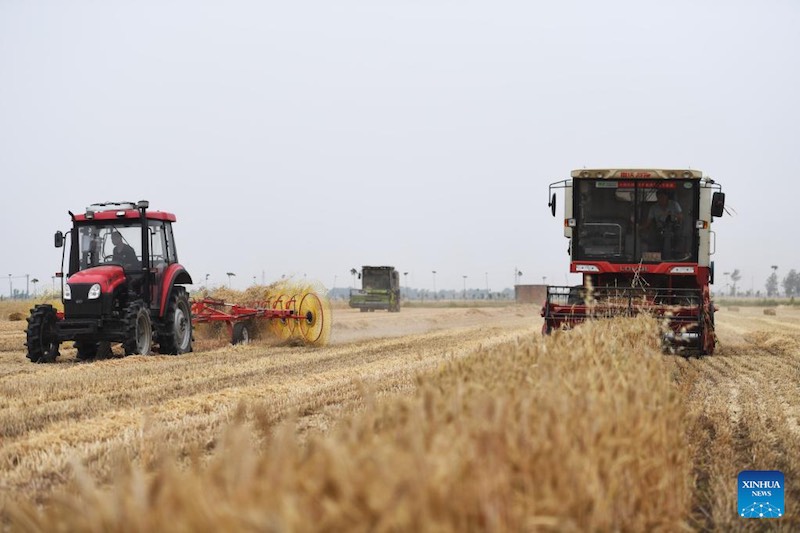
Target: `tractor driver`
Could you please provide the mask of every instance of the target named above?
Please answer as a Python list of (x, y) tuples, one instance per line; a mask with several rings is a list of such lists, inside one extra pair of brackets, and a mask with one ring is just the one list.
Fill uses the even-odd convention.
[(123, 267), (135, 267), (139, 265), (135, 251), (132, 246), (124, 242), (122, 236), (117, 230), (112, 233), (111, 239), (114, 246), (112, 260), (123, 265)]

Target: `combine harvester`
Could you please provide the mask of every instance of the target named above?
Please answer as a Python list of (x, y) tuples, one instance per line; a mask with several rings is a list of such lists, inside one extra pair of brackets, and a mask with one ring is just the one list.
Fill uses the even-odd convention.
[(399, 273), (393, 266), (362, 266), (362, 270), (358, 275), (362, 282), (362, 289), (351, 289), (349, 304), (350, 308), (358, 308), (362, 312), (372, 312), (378, 309), (384, 309), (390, 312), (399, 312), (401, 299)]
[(193, 323), (223, 322), (228, 325), (233, 343), (248, 341), (256, 320), (269, 320), (273, 331), (281, 339), (293, 339), (310, 344), (325, 344), (330, 330), (330, 315), (324, 302), (313, 291), (299, 290), (291, 295), (276, 294), (264, 307), (232, 305), (210, 298), (191, 303), (184, 285), (192, 283), (192, 278), (178, 260), (172, 225), (176, 220), (175, 214), (150, 210), (148, 201), (93, 204), (82, 214), (69, 213), (74, 227), (65, 236), (61, 231), (55, 233), (55, 247), (62, 247), (62, 271), (56, 274), (63, 280), (67, 241), (70, 249), (66, 282), (62, 284), (63, 313), (48, 304), (37, 305), (31, 310), (26, 331), (27, 358), (36, 363), (54, 362), (58, 356), (60, 342), (74, 340), (78, 360), (90, 360), (109, 355), (111, 343), (121, 343), (125, 355), (151, 353), (156, 345), (160, 354), (180, 354), (192, 351)]
[(569, 240), (570, 272), (583, 274), (583, 284), (579, 286), (548, 286), (546, 300), (541, 313), (544, 318), (543, 333), (572, 327), (590, 318), (636, 315), (646, 313), (665, 320), (668, 325), (663, 342), (684, 351), (710, 355), (715, 349), (714, 310), (709, 287), (714, 280), (712, 220), (723, 215), (725, 198), (720, 186), (697, 170), (631, 169), (582, 169), (572, 171), (571, 178), (550, 184), (548, 198), (552, 216), (556, 214), (556, 189), (565, 189), (564, 234)]

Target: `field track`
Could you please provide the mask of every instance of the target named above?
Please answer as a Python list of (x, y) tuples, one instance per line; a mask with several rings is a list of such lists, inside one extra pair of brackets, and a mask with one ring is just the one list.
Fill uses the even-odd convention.
[[(433, 372), (446, 361), (462, 358), (478, 350), (514, 343), (517, 338), (538, 338), (541, 322), (535, 307), (441, 309), (409, 308), (397, 314), (336, 309), (331, 345), (323, 348), (272, 346), (264, 342), (230, 348), (223, 339), (200, 339), (195, 353), (177, 357), (157, 356), (119, 358), (87, 364), (75, 363), (73, 350), (62, 344), (62, 355), (55, 365), (33, 365), (24, 357), (22, 323), (0, 319), (0, 484), (5, 504), (18, 500), (43, 501), (69, 479), (72, 462), (82, 462), (95, 479), (106, 482), (120, 456), (146, 463), (159, 454), (153, 442), (188, 454), (197, 449), (214, 451), (222, 427), (230, 421), (241, 404), (258, 404), (269, 425), (295, 418), (298, 436), (329, 431), (336, 421), (363, 408), (366, 389), (380, 397), (412, 394), (419, 374)], [(663, 361), (685, 406), (685, 433), (693, 463), (691, 515), (685, 519), (691, 529), (735, 530), (759, 526), (756, 521), (744, 522), (736, 517), (736, 475), (743, 469), (779, 469), (785, 473), (787, 516), (778, 525), (789, 532), (800, 525), (800, 310), (779, 308), (775, 316), (765, 316), (760, 308), (743, 307), (738, 310), (721, 310), (717, 315), (719, 341), (718, 353), (705, 359), (664, 356)]]

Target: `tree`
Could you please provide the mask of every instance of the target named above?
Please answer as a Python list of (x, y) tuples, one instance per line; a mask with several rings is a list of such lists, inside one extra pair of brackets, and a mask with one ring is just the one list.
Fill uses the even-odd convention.
[(734, 269), (730, 276), (731, 282), (732, 280), (731, 296), (735, 296), (736, 294), (736, 289), (738, 281), (741, 279), (741, 274), (739, 270), (740, 269)]
[(793, 268), (784, 278), (782, 283), (785, 293), (787, 297), (792, 297), (800, 293), (800, 274)]
[(778, 279), (777, 275), (774, 271), (767, 279), (765, 286), (767, 293), (767, 297), (773, 297), (777, 295), (778, 289)]

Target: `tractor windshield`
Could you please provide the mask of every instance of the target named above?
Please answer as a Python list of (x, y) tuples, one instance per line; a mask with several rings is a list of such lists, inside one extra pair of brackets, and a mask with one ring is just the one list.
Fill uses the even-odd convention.
[(650, 181), (628, 180), (581, 180), (576, 184), (574, 200), (575, 227), (573, 231), (572, 254), (574, 260), (605, 261), (616, 263), (660, 262), (664, 261), (697, 262), (697, 231), (695, 227), (699, 204), (699, 187), (696, 180), (668, 180)]
[(121, 224), (105, 224), (101, 225), (83, 225), (78, 228), (78, 239), (79, 269), (83, 270), (87, 268), (107, 264), (114, 264), (122, 266), (127, 270), (136, 270), (141, 269), (142, 246), (141, 225)]

